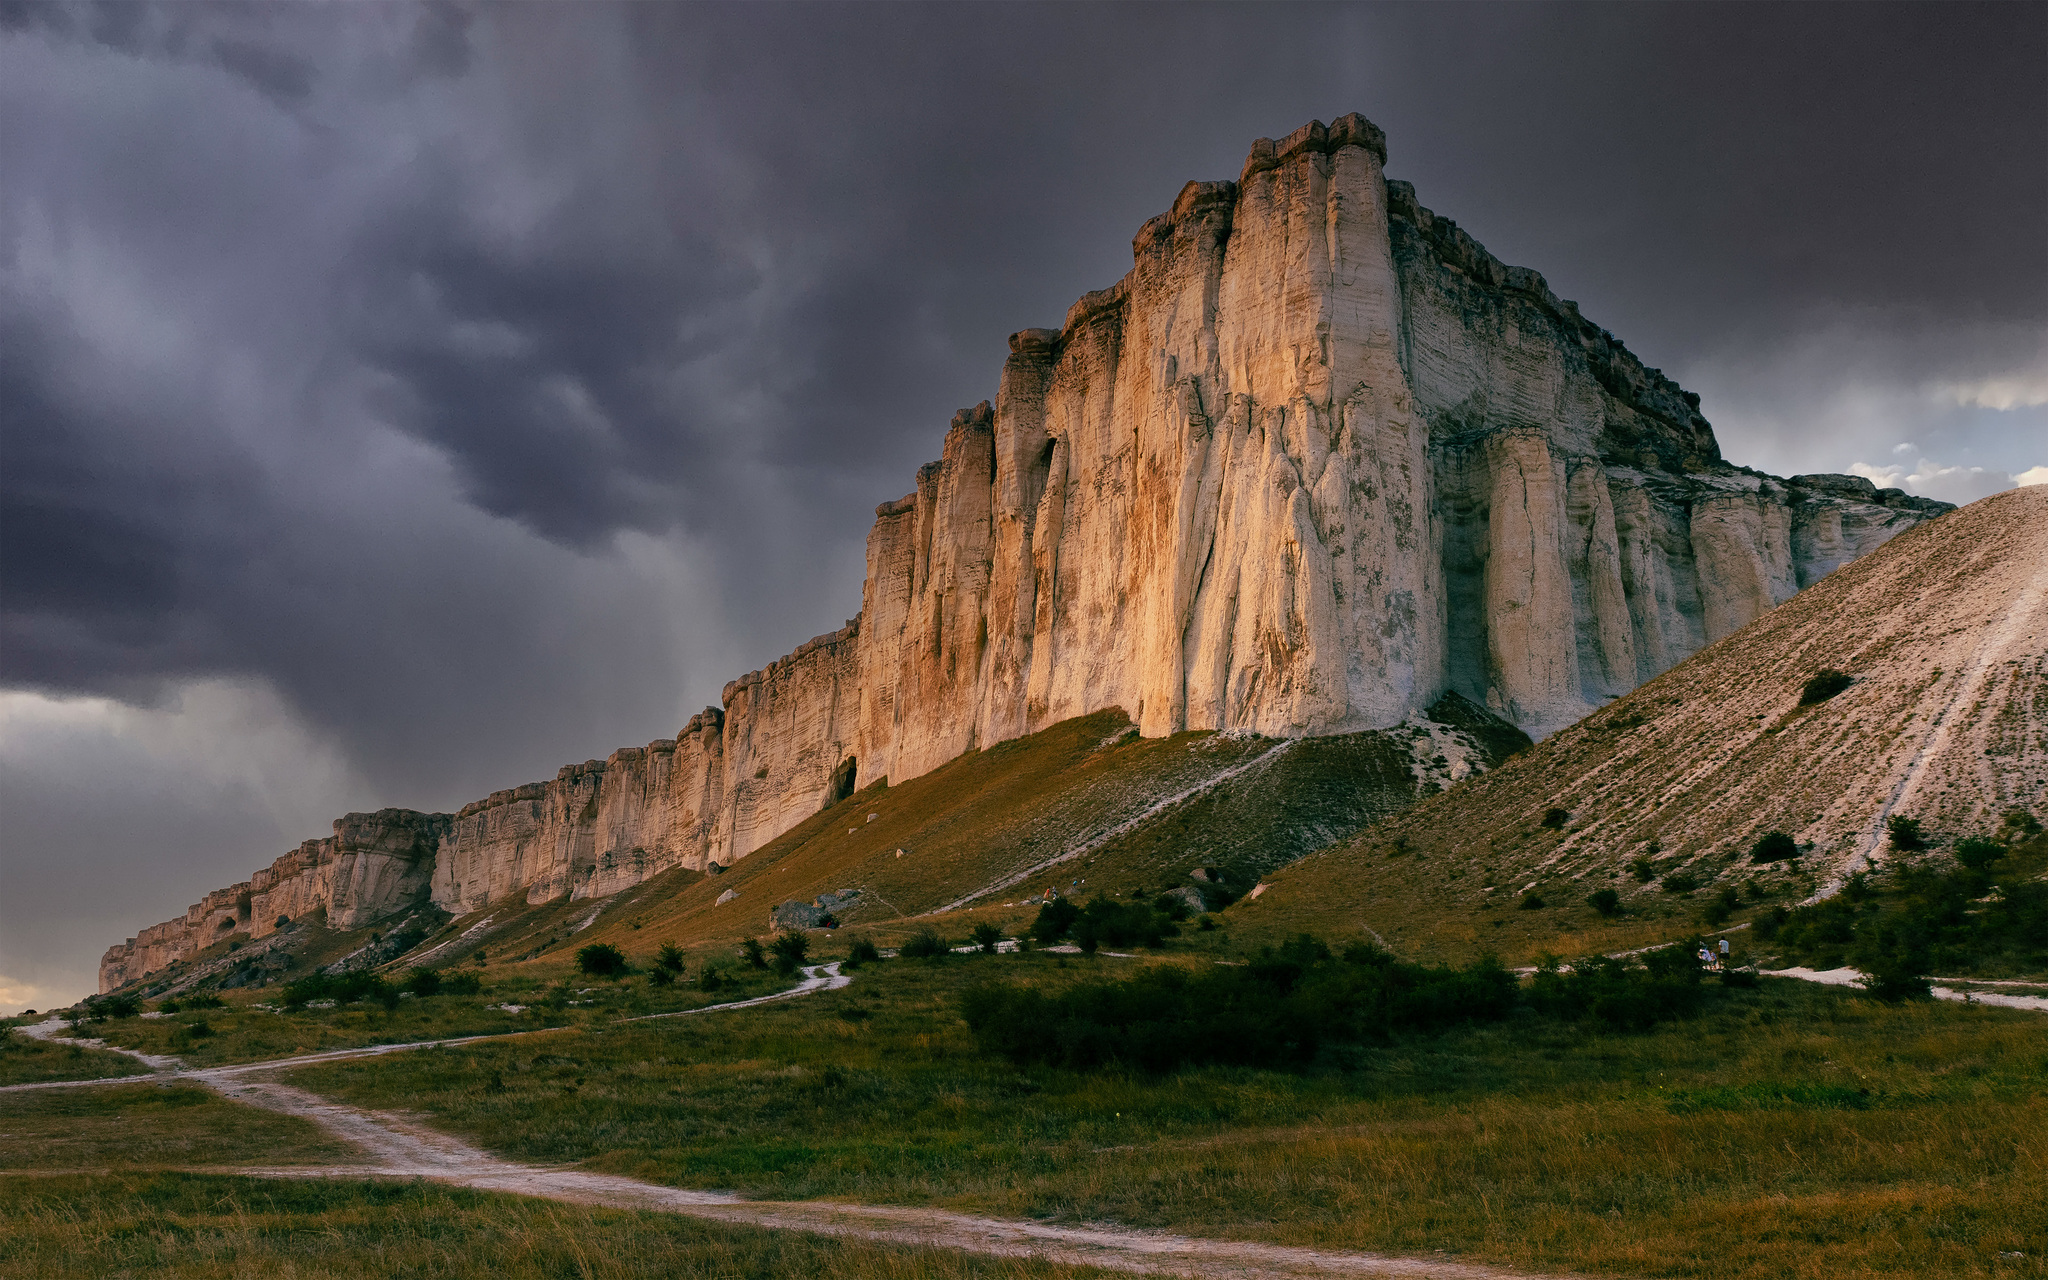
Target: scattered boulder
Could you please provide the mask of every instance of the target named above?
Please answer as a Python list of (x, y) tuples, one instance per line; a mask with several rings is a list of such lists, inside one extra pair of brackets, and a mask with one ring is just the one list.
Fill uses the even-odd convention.
[(798, 902), (791, 900), (776, 906), (770, 914), (770, 926), (776, 929), (801, 930), (822, 927), (829, 917), (829, 911), (816, 905)]
[(739, 892), (735, 890), (729, 889), (719, 895), (714, 904), (715, 906), (722, 905), (740, 896)]

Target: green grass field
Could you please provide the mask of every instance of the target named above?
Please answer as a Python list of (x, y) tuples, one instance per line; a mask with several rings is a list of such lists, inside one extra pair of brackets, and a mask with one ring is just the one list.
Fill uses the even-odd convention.
[(148, 1069), (135, 1059), (116, 1053), (74, 1045), (59, 1045), (33, 1039), (12, 1027), (0, 1027), (0, 1086), (40, 1081), (104, 1079), (145, 1073)]
[(308, 1121), (242, 1106), (194, 1084), (162, 1085), (147, 1083), (0, 1094), (0, 1170), (72, 1170), (107, 1168), (322, 1164), (348, 1163), (359, 1155)]
[(959, 989), (988, 975), (1058, 983), (1143, 962), (1026, 956), (873, 965), (848, 990), (713, 1018), (581, 1030), (542, 1042), (489, 1044), (294, 1071), (293, 1083), (369, 1107), (410, 1109), (503, 1155), (767, 1197), (841, 1197), (1037, 1218), (1099, 1220), (1248, 1239), (1461, 1256), (1548, 1269), (1701, 1277), (2042, 1274), (2048, 1203), (2039, 1193), (2048, 1146), (2048, 1022), (2024, 1013), (1947, 1005), (1885, 1006), (1855, 994), (1779, 981), (1731, 995), (1706, 1017), (1636, 1035), (1598, 1035), (1535, 1018), (1348, 1052), (1303, 1073), (1198, 1069), (1164, 1077), (1019, 1069), (978, 1055), (953, 1007)]
[(223, 1280), (262, 1277), (266, 1280), (636, 1280), (652, 1276), (707, 1280), (829, 1276), (860, 1280), (1079, 1280), (1104, 1274), (1090, 1269), (964, 1255), (942, 1250), (840, 1242), (809, 1235), (713, 1224), (669, 1215), (605, 1210), (414, 1183), (261, 1181), (225, 1175), (132, 1174), (38, 1178), (0, 1177), (0, 1274), (52, 1280)]

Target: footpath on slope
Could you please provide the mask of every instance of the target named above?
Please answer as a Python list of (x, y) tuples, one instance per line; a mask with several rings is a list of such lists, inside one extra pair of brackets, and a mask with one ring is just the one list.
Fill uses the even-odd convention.
[[(36, 1039), (101, 1048), (135, 1057), (159, 1069), (155, 1074), (86, 1081), (43, 1082), (1, 1087), (0, 1092), (151, 1081), (192, 1080), (237, 1101), (309, 1120), (367, 1153), (371, 1160), (361, 1165), (211, 1169), (206, 1172), (269, 1178), (417, 1178), (477, 1189), (601, 1207), (675, 1213), (742, 1226), (787, 1230), (882, 1243), (942, 1248), (994, 1257), (1025, 1258), (1131, 1273), (1185, 1276), (1200, 1280), (1288, 1280), (1326, 1276), (1398, 1278), (1402, 1280), (1578, 1280), (1568, 1273), (1533, 1273), (1469, 1263), (1184, 1236), (1103, 1225), (1069, 1226), (959, 1214), (935, 1209), (822, 1201), (750, 1201), (731, 1194), (672, 1188), (611, 1175), (509, 1162), (396, 1115), (341, 1104), (285, 1084), (251, 1077), (297, 1066), (560, 1031), (553, 1028), (354, 1048), (255, 1063), (187, 1069), (171, 1058), (58, 1035), (65, 1022), (54, 1019), (22, 1030)], [(852, 981), (836, 963), (807, 967), (798, 986), (769, 996), (622, 1021), (641, 1021), (749, 1007), (846, 986)]]

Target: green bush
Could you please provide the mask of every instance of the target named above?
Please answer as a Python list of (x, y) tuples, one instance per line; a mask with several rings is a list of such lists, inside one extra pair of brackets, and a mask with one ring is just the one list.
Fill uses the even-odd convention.
[(852, 970), (881, 959), (878, 947), (867, 937), (859, 937), (852, 942), (846, 960), (842, 962), (842, 970)]
[(1983, 873), (2006, 855), (2006, 847), (1997, 842), (1980, 838), (1967, 838), (1956, 843), (1954, 854), (1959, 865), (1973, 872)]
[(92, 1020), (121, 1019), (136, 1017), (141, 1011), (140, 1001), (134, 996), (127, 994), (91, 997), (86, 1003), (88, 1015)]
[(677, 972), (657, 966), (650, 968), (648, 975), (650, 986), (660, 988), (672, 987), (677, 981)]
[(686, 966), (686, 958), (682, 950), (672, 942), (666, 942), (658, 949), (653, 963), (657, 970), (664, 971), (675, 977), (682, 975)]
[(1647, 856), (1638, 856), (1628, 863), (1628, 869), (1635, 880), (1640, 883), (1647, 883), (1655, 877), (1654, 865), (1651, 858)]
[(1702, 913), (1704, 919), (1709, 925), (1717, 927), (1727, 921), (1740, 907), (1740, 895), (1733, 886), (1724, 886), (1712, 901), (1707, 904)]
[(1067, 898), (1054, 898), (1041, 907), (1030, 929), (1031, 936), (1040, 943), (1050, 945), (1066, 937), (1081, 914), (1079, 907)]
[(1829, 699), (1850, 687), (1854, 680), (1846, 673), (1830, 668), (1823, 668), (1804, 683), (1799, 700), (1801, 706), (1812, 705)]
[(927, 926), (920, 929), (909, 939), (899, 947), (899, 955), (906, 958), (927, 959), (939, 959), (951, 954), (949, 946), (934, 930)]
[(1220, 966), (1194, 971), (1171, 966), (1152, 967), (1122, 981), (1087, 983), (1052, 994), (1015, 984), (989, 983), (963, 992), (959, 1007), (982, 1049), (1022, 1065), (1033, 1063), (1083, 1069), (1115, 1064), (1156, 1073), (1202, 1063), (1283, 1067), (1305, 1065), (1326, 1044), (1381, 1040), (1394, 1034), (1506, 1017), (1516, 1004), (1516, 981), (1494, 961), (1483, 961), (1464, 970), (1404, 964), (1379, 948), (1358, 945), (1335, 957), (1322, 942), (1304, 934), (1276, 949), (1266, 947), (1246, 966)]
[(1001, 929), (990, 923), (985, 922), (976, 924), (970, 932), (969, 938), (983, 953), (992, 955), (997, 953), (997, 946), (1005, 937)]
[(1641, 1031), (1657, 1022), (1690, 1016), (1701, 1005), (1701, 970), (1697, 942), (1650, 951), (1637, 958), (1594, 957), (1576, 962), (1567, 973), (1553, 961), (1540, 967), (1532, 982), (1529, 1003), (1539, 1011), (1561, 1019), (1597, 1023), (1614, 1030)]
[(1891, 847), (1896, 850), (1906, 852), (1924, 851), (1928, 846), (1927, 837), (1917, 819), (1900, 815), (1893, 815), (1887, 819), (1887, 829)]
[(715, 992), (721, 989), (725, 984), (726, 980), (721, 972), (715, 967), (708, 965), (701, 970), (697, 985), (702, 992)]
[(1069, 932), (1084, 953), (1093, 954), (1101, 945), (1116, 946), (1142, 945), (1154, 948), (1162, 946), (1164, 938), (1178, 936), (1179, 928), (1163, 913), (1144, 902), (1121, 902), (1107, 898), (1094, 898), (1084, 907)]
[(440, 993), (450, 995), (475, 995), (480, 993), (482, 989), (481, 976), (473, 972), (460, 972), (441, 976)]
[(1622, 903), (1618, 894), (1613, 888), (1602, 888), (1587, 896), (1586, 901), (1600, 916), (1610, 918), (1618, 914)]
[[(287, 985), (282, 991), (282, 1003), (287, 1010), (299, 1010), (313, 1000), (332, 999), (340, 1005), (363, 1001), (378, 1003), (388, 1010), (395, 1009), (399, 1002), (399, 990), (380, 977), (363, 969), (338, 975), (316, 972)], [(188, 1007), (197, 1007), (188, 1001)]]
[(786, 977), (795, 975), (804, 965), (808, 957), (808, 940), (803, 933), (792, 930), (785, 930), (774, 939), (771, 945), (774, 969), (780, 975)]
[(1546, 810), (1540, 824), (1543, 828), (1555, 830), (1560, 829), (1567, 825), (1570, 819), (1570, 812), (1562, 808), (1553, 807)]
[(1701, 887), (1701, 882), (1693, 872), (1681, 868), (1664, 875), (1661, 886), (1663, 892), (1675, 894), (1689, 894)]
[(416, 997), (430, 997), (439, 993), (442, 987), (442, 977), (435, 969), (424, 967), (415, 967), (410, 969), (400, 983), (400, 990), (411, 993)]
[(1526, 891), (1518, 903), (1518, 909), (1527, 910), (1543, 909), (1546, 905), (1544, 899), (1534, 891)]
[(1800, 851), (1797, 843), (1790, 834), (1780, 831), (1771, 831), (1759, 838), (1752, 846), (1749, 857), (1752, 863), (1764, 864), (1798, 858)]
[(630, 966), (624, 954), (618, 947), (608, 943), (594, 943), (578, 949), (575, 956), (578, 970), (582, 973), (593, 977), (614, 978), (630, 973)]

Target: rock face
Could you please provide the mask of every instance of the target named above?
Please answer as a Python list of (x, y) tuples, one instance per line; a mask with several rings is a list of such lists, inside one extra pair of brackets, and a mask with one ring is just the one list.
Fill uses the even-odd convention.
[[(1657, 878), (1684, 872), (1710, 896), (1716, 888), (1778, 873), (1753, 863), (1750, 851), (1767, 832), (1792, 837), (1822, 890), (1896, 852), (1885, 848), (1890, 817), (1917, 818), (1939, 850), (2024, 818), (2048, 819), (2048, 486), (1997, 493), (1889, 544), (1749, 627), (1467, 785), (1424, 800), (1403, 816), (1398, 835), (1434, 868), (1489, 870), (1505, 890), (1538, 886), (1553, 903), (1581, 901), (1596, 886), (1657, 899), (1659, 887), (1620, 872), (1635, 858), (1653, 859)], [(1281, 872), (1266, 905), (1284, 913), (1312, 901), (1354, 906), (1359, 918), (1384, 929), (1407, 907), (1371, 869), (1383, 863), (1395, 833), (1384, 829)], [(1479, 875), (1430, 888), (1434, 904), (1502, 898)], [(1800, 704), (1806, 681), (1825, 668), (1851, 676), (1845, 689), (1814, 704)], [(1562, 828), (1544, 821), (1553, 807), (1569, 815)]]
[(188, 957), (216, 941), (239, 932), (261, 939), (285, 922), (324, 908), (330, 926), (352, 930), (419, 903), (434, 871), (437, 849), (449, 826), (449, 816), (389, 808), (373, 813), (352, 813), (335, 822), (333, 837), (305, 842), (246, 881), (209, 894), (180, 917), (151, 927), (107, 952), (101, 963), (100, 987), (103, 992)]
[[(669, 867), (730, 863), (859, 785), (920, 775), (961, 754), (1106, 707), (1124, 707), (1147, 736), (1207, 728), (1288, 737), (1391, 727), (1453, 690), (1541, 737), (1575, 721), (1946, 506), (1845, 476), (1771, 477), (1725, 463), (1697, 401), (1559, 298), (1533, 270), (1507, 267), (1385, 173), (1386, 143), (1376, 126), (1354, 114), (1255, 145), (1237, 182), (1192, 182), (1135, 236), (1132, 271), (1071, 307), (1063, 326), (1014, 334), (996, 399), (959, 413), (911, 494), (876, 509), (859, 618), (737, 682), (678, 735), (471, 804), (447, 823), (430, 876), (434, 903), (461, 912), (517, 892), (531, 901), (611, 893)], [(152, 933), (110, 953), (102, 978), (155, 968)]]

